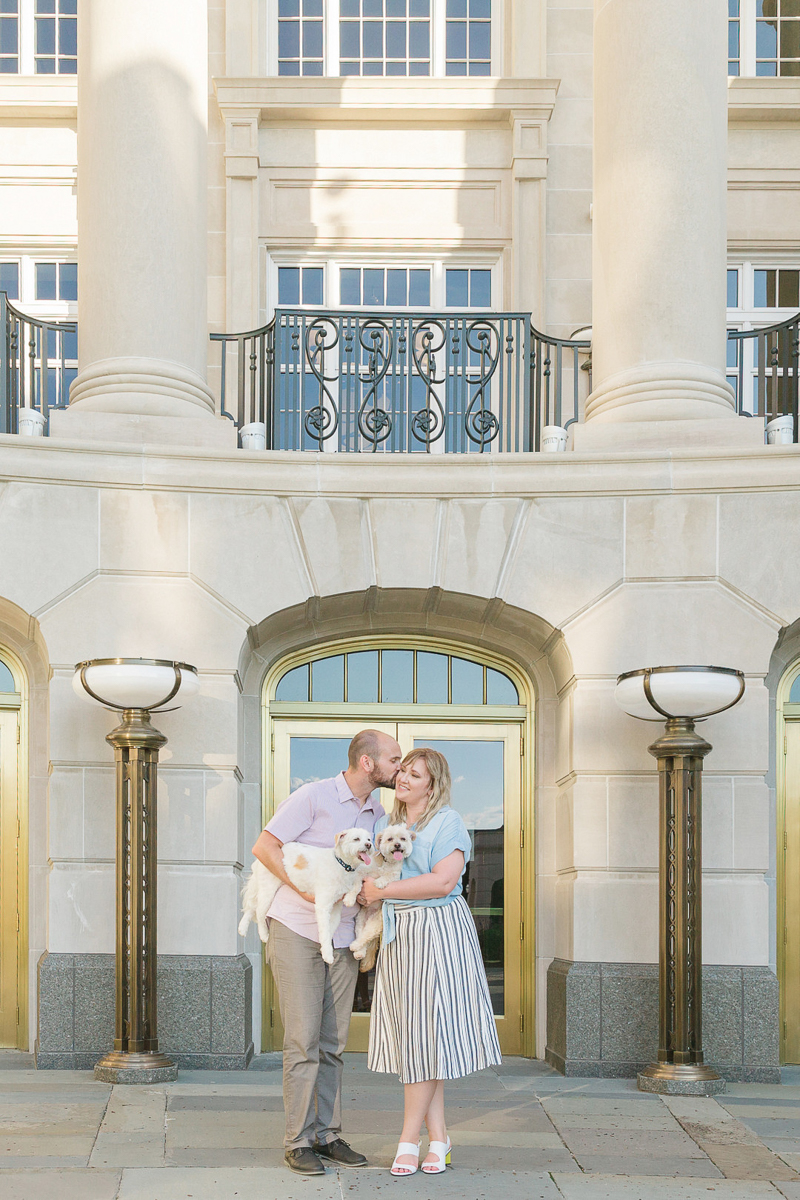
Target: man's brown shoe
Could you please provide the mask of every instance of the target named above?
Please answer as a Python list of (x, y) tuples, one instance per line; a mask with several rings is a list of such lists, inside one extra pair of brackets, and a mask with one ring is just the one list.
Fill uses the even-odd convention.
[(327, 1159), (335, 1163), (339, 1166), (353, 1168), (367, 1166), (367, 1157), (355, 1151), (343, 1139), (339, 1138), (325, 1144), (315, 1143), (312, 1148), (314, 1154)]
[(325, 1167), (313, 1150), (307, 1146), (285, 1151), (285, 1162), (292, 1171), (306, 1175), (320, 1175), (325, 1174)]

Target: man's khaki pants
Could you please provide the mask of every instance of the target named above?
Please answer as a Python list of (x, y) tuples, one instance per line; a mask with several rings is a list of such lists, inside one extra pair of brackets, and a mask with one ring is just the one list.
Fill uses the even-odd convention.
[(293, 932), (276, 920), (271, 920), (267, 958), (278, 989), (280, 1013), (284, 1029), (283, 1092), (286, 1125), (285, 1148), (292, 1149), (331, 1142), (341, 1135), (341, 1085), (343, 1065), (342, 1054), (346, 1045), (358, 972), (358, 963), (348, 948), (335, 949), (335, 963), (329, 966), (321, 957), (319, 945)]

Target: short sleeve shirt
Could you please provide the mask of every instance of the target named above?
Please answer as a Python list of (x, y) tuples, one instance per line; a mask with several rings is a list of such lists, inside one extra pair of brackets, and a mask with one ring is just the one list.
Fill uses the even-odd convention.
[[(303, 785), (283, 801), (265, 828), (283, 843), (294, 842), (325, 848), (333, 846), (337, 834), (349, 828), (363, 829), (372, 835), (376, 819), (385, 813), (375, 792), (362, 804), (354, 797), (343, 772), (335, 777)], [(314, 907), (291, 888), (284, 885), (278, 891), (267, 915), (296, 933), (316, 943), (319, 939)], [(348, 947), (355, 937), (354, 923), (357, 906), (342, 909), (342, 917), (333, 939), (334, 948)]]
[[(462, 850), (465, 858), (465, 869), (471, 853), (471, 841), (469, 833), (459, 813), (449, 806), (439, 811), (422, 830), (416, 833), (412, 854), (403, 862), (402, 880), (430, 873), (437, 864), (456, 850)], [(375, 828), (376, 835), (389, 824), (389, 816), (379, 818)], [(463, 894), (460, 878), (450, 895), (457, 896)]]

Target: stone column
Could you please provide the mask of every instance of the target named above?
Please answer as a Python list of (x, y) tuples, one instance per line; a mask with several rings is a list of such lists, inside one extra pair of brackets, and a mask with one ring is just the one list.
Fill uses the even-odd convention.
[(595, 0), (594, 48), (593, 339), (593, 391), (585, 407), (588, 422), (665, 421), (734, 417), (734, 396), (725, 379), (726, 170), (727, 166), (726, 10), (724, 0)]
[[(79, 312), (79, 372), (71, 391), (71, 405), (57, 429), (63, 437), (87, 424), (84, 414), (124, 414), (128, 424), (148, 418), (196, 418), (216, 431), (222, 422), (211, 422), (215, 402), (205, 380), (207, 356), (207, 143), (208, 83), (207, 6), (194, 0), (92, 0), (79, 6), (78, 130)], [(123, 428), (120, 419), (100, 425), (106, 429)]]

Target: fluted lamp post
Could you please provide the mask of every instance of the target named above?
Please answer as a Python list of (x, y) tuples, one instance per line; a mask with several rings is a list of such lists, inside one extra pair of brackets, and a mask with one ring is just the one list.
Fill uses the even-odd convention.
[(151, 725), (150, 713), (180, 707), (199, 690), (196, 667), (166, 660), (121, 658), (89, 660), (76, 665), (73, 686), (77, 694), (122, 714), (122, 723), (105, 738), (114, 747), (116, 763), (116, 999), (114, 1049), (102, 1057), (93, 1070), (96, 1078), (105, 1082), (151, 1084), (177, 1079), (177, 1066), (158, 1049), (157, 1016), (157, 767), (159, 751), (168, 739)]
[(625, 712), (641, 720), (666, 720), (665, 733), (647, 749), (658, 761), (660, 798), (659, 869), (659, 1058), (638, 1075), (638, 1088), (643, 1091), (676, 1094), (715, 1094), (725, 1090), (725, 1081), (702, 1060), (702, 900), (701, 784), (703, 760), (713, 747), (695, 732), (695, 721), (726, 711), (740, 700), (746, 687), (743, 672), (730, 668), (705, 666), (663, 666), (628, 672), (618, 677), (614, 699)]

